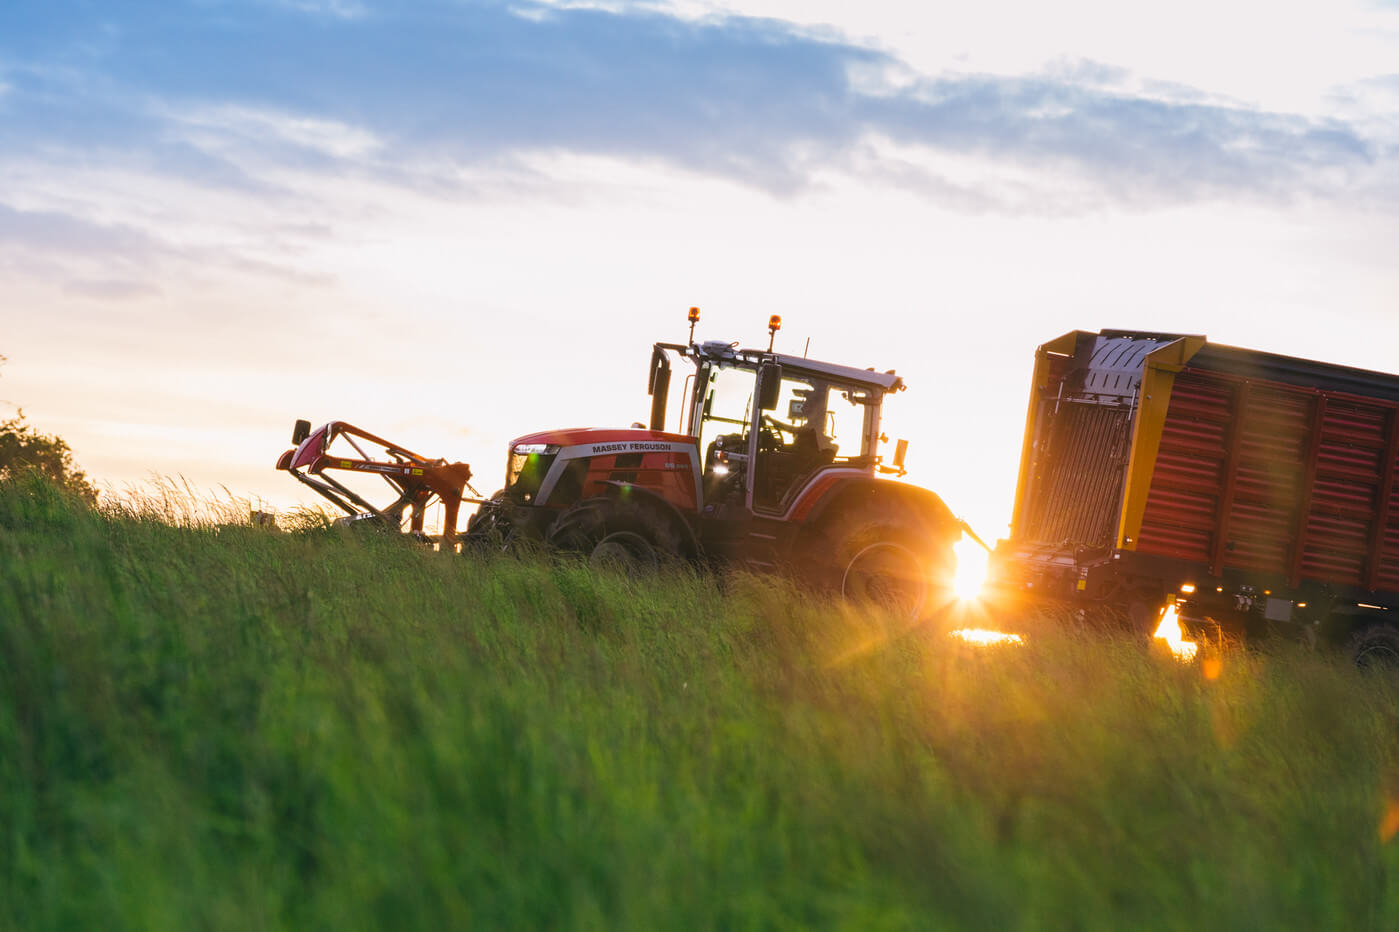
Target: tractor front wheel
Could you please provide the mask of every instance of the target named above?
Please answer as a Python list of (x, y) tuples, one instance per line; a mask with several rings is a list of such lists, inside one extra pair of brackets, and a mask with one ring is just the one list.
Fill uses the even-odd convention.
[(605, 536), (594, 546), (588, 558), (590, 566), (596, 570), (611, 569), (630, 574), (653, 573), (659, 568), (659, 559), (655, 549), (647, 539), (640, 534), (629, 531), (616, 531)]
[(641, 503), (624, 501), (608, 497), (599, 497), (578, 502), (563, 511), (548, 532), (548, 544), (557, 551), (583, 555), (595, 569), (609, 565), (630, 572), (652, 572), (658, 569), (663, 561), (681, 555), (681, 540), (674, 528), (653, 508)]
[(460, 537), (463, 551), (506, 551), (517, 541), (518, 529), (514, 520), (512, 505), (503, 489), (493, 493), (488, 501), (480, 505), (475, 513), (468, 518), (465, 531)]

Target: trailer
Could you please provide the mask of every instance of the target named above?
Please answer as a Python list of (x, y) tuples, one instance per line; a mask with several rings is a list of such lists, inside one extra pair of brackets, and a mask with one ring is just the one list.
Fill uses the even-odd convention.
[(1345, 646), (1362, 665), (1377, 659), (1399, 660), (1399, 494), (1395, 483), (1399, 445), (1399, 376), (1210, 343), (1202, 336), (1108, 330), (1068, 333), (1037, 348), (1010, 537), (999, 542), (991, 559), (990, 584), (1003, 604), (1027, 599), (1114, 609), (1139, 630), (1149, 630), (1169, 604), (1191, 635), (1249, 640), (1271, 635)]

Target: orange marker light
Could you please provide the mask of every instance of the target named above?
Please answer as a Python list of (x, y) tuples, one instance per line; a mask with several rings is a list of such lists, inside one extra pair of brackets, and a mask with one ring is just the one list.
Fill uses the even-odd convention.
[(781, 316), (776, 314), (770, 316), (770, 318), (768, 326), (769, 330), (774, 332), (781, 329)]
[(1399, 831), (1399, 801), (1389, 798), (1379, 829), (1379, 837), (1382, 842), (1387, 843), (1391, 841)]
[(700, 309), (697, 307), (690, 307), (688, 313), (688, 321), (693, 324), (700, 320)]

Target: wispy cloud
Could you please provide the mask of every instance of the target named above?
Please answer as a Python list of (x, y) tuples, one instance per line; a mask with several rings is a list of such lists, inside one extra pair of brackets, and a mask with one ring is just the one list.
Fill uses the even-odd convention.
[[(100, 8), (55, 0), (0, 42), (11, 92), (0, 118), (0, 139), (12, 151), (83, 147), (140, 148), (169, 167), (233, 185), (267, 183), (246, 168), (247, 152), (312, 167), (414, 176), (411, 165), (476, 165), (531, 151), (554, 150), (667, 162), (683, 169), (733, 179), (781, 194), (807, 187), (820, 169), (869, 163), (871, 140), (884, 139), (942, 154), (1088, 181), (1105, 197), (1136, 203), (1212, 198), (1346, 197), (1376, 172), (1393, 172), (1393, 160), (1358, 121), (1315, 120), (1228, 104), (1186, 87), (1136, 82), (1120, 69), (1067, 60), (1036, 76), (918, 75), (884, 52), (801, 32), (777, 21), (736, 17), (687, 20), (638, 6), (417, 2), (362, 4), (293, 0), (237, 9), (204, 3), (159, 5), (136, 16), (122, 3)], [(884, 166), (886, 177), (913, 178), (923, 169), (903, 161)], [(946, 181), (929, 175), (918, 189), (936, 199)]]
[(108, 301), (121, 301), (160, 295), (161, 289), (152, 283), (132, 280), (102, 279), (78, 279), (65, 282), (63, 289), (66, 293)]
[(337, 121), (228, 104), (219, 104), (173, 111), (170, 116), (173, 123), (188, 130), (187, 138), (233, 137), (263, 145), (283, 145), (340, 160), (357, 160), (373, 154), (383, 144), (374, 134), (363, 129)]
[(270, 0), (271, 4), (300, 12), (329, 16), (346, 19), (358, 19), (368, 14), (369, 8), (363, 3), (352, 0)]
[(52, 253), (71, 253), (86, 256), (97, 255), (129, 260), (147, 258), (163, 250), (160, 245), (144, 233), (125, 225), (105, 225), (60, 212), (17, 210), (0, 202), (0, 243)]

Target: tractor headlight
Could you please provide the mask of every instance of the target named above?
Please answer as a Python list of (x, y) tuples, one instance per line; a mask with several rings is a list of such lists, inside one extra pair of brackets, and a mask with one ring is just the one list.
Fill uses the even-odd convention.
[(539, 443), (525, 443), (517, 445), (511, 449), (507, 470), (505, 487), (526, 499), (532, 498), (538, 490), (549, 467), (553, 462), (560, 449), (558, 445)]

